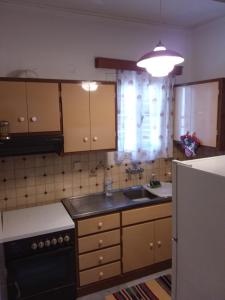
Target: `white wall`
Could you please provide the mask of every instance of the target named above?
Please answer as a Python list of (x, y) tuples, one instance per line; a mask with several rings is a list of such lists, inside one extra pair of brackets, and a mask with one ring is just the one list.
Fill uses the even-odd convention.
[(38, 77), (47, 78), (84, 79), (109, 80), (114, 79), (113, 71), (107, 70), (94, 69), (94, 57), (99, 56), (113, 58), (136, 60), (145, 53), (153, 49), (160, 38), (168, 48), (175, 49), (184, 55), (185, 59), (183, 78), (178, 79), (184, 81), (189, 78), (190, 72), (191, 38), (190, 32), (180, 29), (147, 25), (111, 20), (88, 16), (84, 16), (56, 11), (47, 11), (37, 8), (28, 8), (16, 6), (1, 3), (0, 8), (0, 76), (13, 76), (17, 75), (19, 70), (30, 69), (36, 73)]
[(198, 80), (202, 80), (214, 78), (225, 77), (225, 17), (199, 27), (193, 31), (193, 38), (192, 42), (193, 46), (192, 61), (192, 68), (191, 77), (193, 81)]

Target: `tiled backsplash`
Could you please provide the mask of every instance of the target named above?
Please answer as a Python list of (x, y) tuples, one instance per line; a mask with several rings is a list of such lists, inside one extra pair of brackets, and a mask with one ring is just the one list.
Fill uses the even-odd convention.
[(1, 210), (5, 210), (36, 205), (58, 201), (63, 198), (82, 195), (90, 193), (100, 192), (104, 190), (104, 182), (105, 178), (110, 178), (113, 182), (113, 188), (116, 189), (149, 182), (154, 173), (156, 178), (162, 180), (170, 180), (171, 164), (171, 160), (161, 159), (147, 163), (139, 164), (144, 170), (142, 178), (137, 175), (131, 175), (131, 179), (126, 173), (126, 168), (130, 167), (130, 164), (112, 165), (107, 166), (106, 152), (89, 152), (91, 153), (76, 154), (61, 156), (55, 154), (39, 155), (32, 155), (21, 157), (8, 157), (0, 159), (0, 206)]

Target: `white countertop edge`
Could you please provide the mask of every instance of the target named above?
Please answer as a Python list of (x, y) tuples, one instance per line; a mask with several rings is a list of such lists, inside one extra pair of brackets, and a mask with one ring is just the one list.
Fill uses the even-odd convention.
[(2, 236), (4, 237), (0, 240), (0, 243), (4, 243), (12, 241), (20, 240), (22, 239), (35, 237), (41, 235), (53, 233), (57, 233), (57, 232), (66, 230), (75, 228), (75, 224), (68, 225), (61, 227), (45, 230), (38, 231), (24, 234), (20, 234), (6, 237)]

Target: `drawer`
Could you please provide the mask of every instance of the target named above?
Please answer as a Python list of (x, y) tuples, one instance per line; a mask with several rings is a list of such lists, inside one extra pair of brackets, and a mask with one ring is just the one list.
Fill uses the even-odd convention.
[(102, 233), (101, 233), (86, 237), (83, 237), (78, 239), (78, 243), (79, 253), (82, 253), (95, 250), (100, 249), (104, 247), (108, 247), (113, 245), (120, 244), (120, 231), (119, 229), (111, 231)]
[(115, 213), (113, 214), (105, 215), (101, 216), (78, 221), (78, 236), (81, 236), (99, 232), (116, 228), (120, 227), (120, 215), (119, 213)]
[(123, 226), (132, 224), (139, 223), (156, 219), (171, 216), (172, 214), (172, 203), (164, 203), (162, 204), (149, 206), (141, 208), (133, 209), (126, 211), (122, 212), (122, 224)]
[(98, 282), (102, 280), (116, 276), (120, 274), (121, 274), (121, 266), (120, 262), (116, 262), (114, 263), (113, 263), (99, 267), (89, 270), (80, 272), (80, 286), (86, 285), (94, 282)]
[(116, 246), (105, 249), (96, 251), (86, 254), (80, 255), (79, 258), (79, 266), (80, 270), (82, 270), (105, 264), (113, 261), (120, 260), (121, 254), (120, 250), (120, 246)]

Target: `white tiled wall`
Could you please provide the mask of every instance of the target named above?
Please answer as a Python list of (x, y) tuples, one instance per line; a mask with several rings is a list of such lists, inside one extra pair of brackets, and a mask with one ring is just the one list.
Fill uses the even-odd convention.
[(132, 175), (130, 179), (125, 171), (127, 167), (131, 166), (130, 164), (112, 165), (107, 165), (106, 152), (89, 152), (91, 153), (76, 154), (61, 156), (55, 154), (22, 156), (18, 157), (8, 157), (0, 159), (0, 209), (5, 210), (42, 204), (52, 202), (59, 201), (63, 198), (91, 193), (100, 192), (104, 190), (104, 181), (105, 177), (113, 179), (113, 189), (123, 188), (134, 185), (147, 183), (151, 179), (152, 173), (156, 174), (156, 178), (162, 180), (166, 180), (170, 179), (168, 174), (171, 170), (171, 160), (161, 159), (140, 165), (144, 170), (142, 179), (137, 175)]

